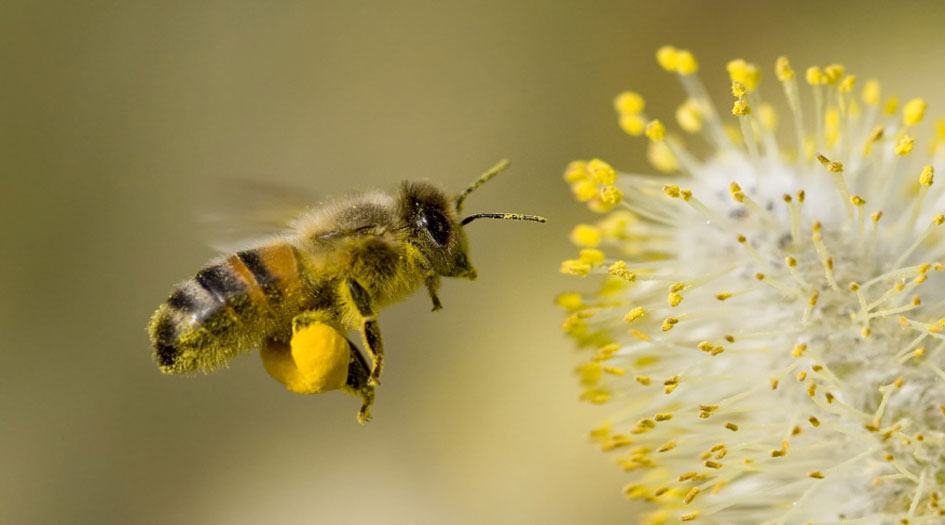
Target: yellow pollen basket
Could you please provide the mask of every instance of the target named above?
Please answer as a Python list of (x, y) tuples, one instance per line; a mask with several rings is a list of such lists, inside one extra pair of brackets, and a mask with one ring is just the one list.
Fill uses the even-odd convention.
[(265, 370), (275, 379), (286, 386), (287, 390), (300, 394), (314, 394), (339, 389), (346, 384), (350, 355), (350, 348), (347, 339), (335, 329), (325, 324), (315, 322), (294, 331), (290, 345), (269, 341), (261, 348), (260, 353)]

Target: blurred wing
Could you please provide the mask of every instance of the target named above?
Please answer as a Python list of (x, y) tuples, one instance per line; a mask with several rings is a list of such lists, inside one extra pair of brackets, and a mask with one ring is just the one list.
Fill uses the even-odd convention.
[(222, 253), (230, 253), (258, 245), (258, 240), (288, 231), (294, 220), (319, 201), (311, 190), (279, 182), (248, 179), (222, 181), (207, 191), (207, 195), (202, 199), (203, 207), (196, 215), (204, 236), (210, 247)]

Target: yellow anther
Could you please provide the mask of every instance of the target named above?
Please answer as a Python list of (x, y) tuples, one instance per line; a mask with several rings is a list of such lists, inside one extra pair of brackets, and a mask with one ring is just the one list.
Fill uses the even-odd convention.
[(572, 161), (567, 167), (564, 173), (564, 178), (567, 182), (572, 183), (578, 182), (589, 178), (589, 174), (586, 169), (587, 163), (583, 161)]
[(698, 103), (691, 99), (687, 99), (684, 103), (677, 108), (675, 116), (677, 121), (681, 128), (690, 133), (697, 133), (702, 129), (703, 123), (702, 115)]
[(692, 487), (692, 488), (687, 494), (684, 498), (684, 503), (687, 504), (691, 503), (696, 496), (697, 496), (700, 491), (699, 487)]
[(832, 173), (843, 173), (843, 164), (835, 161), (831, 161), (821, 154), (817, 152), (816, 156), (817, 160)]
[(820, 85), (826, 83), (826, 78), (822, 71), (817, 66), (810, 66), (806, 71), (805, 77), (808, 84), (813, 86), (814, 85)]
[(662, 141), (649, 141), (647, 148), (647, 160), (657, 169), (665, 173), (671, 173), (679, 170), (679, 163), (676, 157), (668, 146)]
[(733, 105), (732, 114), (736, 116), (746, 116), (751, 113), (751, 109), (749, 105), (746, 101), (742, 100), (736, 100)]
[(770, 451), (771, 458), (772, 457), (782, 457), (786, 455), (786, 450), (780, 449), (775, 449)]
[(599, 159), (593, 159), (587, 163), (586, 168), (593, 180), (602, 185), (613, 185), (616, 181), (616, 172), (609, 164)]
[(873, 79), (869, 79), (865, 84), (861, 96), (861, 100), (866, 104), (870, 106), (877, 106), (881, 100), (881, 90), (879, 82)]
[(922, 98), (914, 98), (905, 104), (903, 108), (903, 123), (908, 126), (918, 124), (923, 119), (927, 104)]
[(888, 97), (884, 106), (884, 112), (888, 115), (893, 115), (897, 112), (899, 104), (899, 97), (895, 96)]
[(663, 189), (664, 193), (673, 198), (680, 198), (680, 189), (678, 185), (672, 184), (664, 184)]
[(629, 323), (636, 321), (643, 317), (646, 313), (644, 307), (636, 307), (631, 310), (625, 315), (624, 319)]
[(722, 292), (715, 295), (715, 298), (720, 301), (724, 301), (732, 297), (733, 294), (730, 292)]
[(588, 264), (595, 265), (599, 264), (603, 262), (605, 258), (605, 254), (601, 251), (597, 249), (591, 249), (589, 248), (580, 250), (579, 255), (579, 259), (583, 262)]
[(807, 377), (807, 373), (806, 371), (802, 371), (796, 374), (796, 378), (797, 382), (803, 382)]
[(561, 263), (560, 271), (563, 273), (580, 276), (586, 276), (592, 268), (592, 266), (579, 260), (572, 259), (570, 260), (566, 260)]
[(760, 72), (756, 66), (741, 59), (736, 59), (728, 63), (726, 67), (732, 81), (736, 81), (744, 85), (748, 91), (755, 91), (760, 80)]
[(739, 428), (737, 424), (729, 422), (724, 425), (725, 428), (732, 431), (737, 431)]
[(914, 140), (911, 136), (907, 134), (903, 134), (897, 141), (894, 148), (895, 154), (903, 156), (909, 154), (912, 150), (914, 146)]
[(897, 389), (901, 389), (902, 386), (904, 382), (904, 377), (900, 376), (896, 378), (896, 380), (892, 383)]
[(592, 386), (598, 383), (602, 372), (601, 367), (598, 363), (585, 363), (577, 368), (576, 372), (577, 372), (580, 378), (580, 383), (585, 386)]
[(669, 451), (675, 448), (677, 443), (673, 440), (672, 440), (668, 442), (659, 447), (656, 451), (660, 453)]
[(650, 139), (654, 141), (662, 141), (665, 137), (665, 127), (658, 119), (654, 119), (647, 124), (645, 131), (646, 136)]
[(813, 397), (815, 396), (816, 388), (816, 384), (811, 380), (807, 383), (806, 387), (807, 393), (809, 397)]
[(858, 195), (854, 195), (850, 197), (850, 202), (855, 206), (862, 206), (866, 204), (866, 201)]
[(933, 184), (934, 180), (934, 170), (933, 166), (929, 165), (924, 167), (920, 176), (919, 181), (922, 186), (929, 187)]
[(572, 292), (566, 292), (558, 295), (555, 300), (557, 305), (568, 310), (573, 310), (581, 307), (583, 304), (580, 294)]
[(627, 133), (632, 136), (639, 136), (643, 134), (645, 123), (638, 115), (628, 114), (621, 114), (619, 118), (619, 126)]
[(790, 267), (795, 268), (793, 267), (797, 267), (798, 262), (797, 261), (794, 257), (790, 256), (789, 256), (785, 258), (785, 264)]
[(600, 198), (603, 203), (609, 206), (615, 205), (619, 203), (623, 200), (623, 192), (614, 186), (606, 186), (600, 189)]
[(687, 50), (679, 50), (676, 54), (676, 68), (677, 72), (683, 75), (688, 75), (696, 73), (698, 70), (698, 62), (692, 53)]
[(683, 299), (682, 295), (675, 293), (671, 293), (668, 297), (668, 302), (671, 307), (676, 307), (681, 303)]
[(590, 438), (595, 441), (600, 441), (607, 438), (611, 432), (611, 426), (609, 423), (605, 423), (591, 430), (589, 434)]
[(728, 335), (724, 335), (723, 337), (726, 341), (730, 343), (734, 343), (735, 341), (735, 340), (734, 336), (730, 335), (726, 334)]
[(731, 87), (731, 91), (734, 96), (740, 99), (745, 97), (748, 93), (748, 89), (744, 83), (734, 80)]
[(773, 107), (767, 103), (762, 103), (759, 110), (759, 119), (763, 128), (772, 132), (777, 126), (778, 121), (777, 117), (777, 113)]
[(878, 211), (876, 212), (875, 212), (870, 215), (870, 219), (875, 223), (878, 223), (881, 218), (883, 214), (882, 211)]
[(839, 64), (830, 64), (823, 69), (824, 77), (827, 83), (832, 84), (837, 84), (842, 79), (845, 72), (845, 68)]
[(779, 81), (785, 81), (793, 79), (795, 75), (794, 71), (791, 67), (789, 61), (786, 56), (781, 56), (776, 60), (775, 69), (776, 76)]
[(651, 379), (647, 376), (642, 375), (638, 375), (634, 377), (634, 380), (641, 384), (641, 385), (648, 386), (651, 384)]
[(747, 242), (747, 237), (741, 234), (737, 234), (736, 239), (738, 243), (743, 244)]
[(936, 226), (940, 226), (941, 225), (945, 222), (945, 216), (938, 214), (933, 217), (933, 222)]
[(884, 129), (882, 125), (877, 125), (873, 130), (869, 138), (869, 142), (873, 143), (877, 142), (883, 138), (884, 133)]
[(633, 271), (628, 270), (624, 261), (617, 261), (608, 268), (608, 273), (629, 282), (634, 282), (636, 279), (636, 275)]
[(779, 384), (779, 379), (777, 378), (769, 378), (769, 380), (770, 386), (772, 390), (776, 390)]
[(808, 418), (808, 420), (813, 427), (819, 427), (820, 423), (819, 419), (814, 416), (812, 416)]
[(824, 475), (819, 471), (814, 471), (810, 473), (809, 472), (808, 476), (815, 479), (824, 479)]
[(678, 318), (672, 317), (668, 317), (662, 321), (661, 326), (661, 330), (665, 332), (671, 330), (679, 322)]
[(669, 72), (673, 72), (677, 70), (677, 56), (678, 52), (675, 47), (666, 45), (659, 48), (656, 53), (656, 57), (659, 64), (663, 69)]
[(856, 78), (854, 75), (848, 75), (840, 82), (839, 89), (840, 93), (848, 93), (852, 92), (855, 86)]
[(731, 196), (735, 201), (741, 203), (745, 201), (745, 196), (740, 187), (735, 181), (730, 183), (728, 188)]
[(791, 353), (792, 357), (797, 358), (802, 356), (805, 351), (806, 351), (807, 347), (806, 343), (802, 343), (795, 346)]
[(699, 514), (699, 512), (695, 512), (691, 513), (682, 515), (679, 516), (680, 521), (692, 521), (698, 518)]
[(592, 225), (584, 224), (577, 224), (572, 230), (570, 236), (570, 240), (575, 244), (579, 246), (591, 247), (595, 247), (599, 245), (601, 238), (601, 231)]
[(599, 191), (596, 183), (590, 180), (583, 180), (572, 184), (571, 189), (574, 196), (580, 202), (585, 202), (589, 201), (598, 195)]
[(614, 107), (618, 114), (634, 115), (639, 114), (645, 107), (645, 102), (642, 96), (637, 93), (630, 91), (626, 91), (617, 95), (614, 100)]

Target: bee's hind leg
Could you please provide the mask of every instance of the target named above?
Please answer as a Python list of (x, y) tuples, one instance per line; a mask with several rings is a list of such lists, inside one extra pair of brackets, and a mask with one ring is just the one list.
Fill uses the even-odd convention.
[(373, 405), (375, 397), (375, 387), (369, 384), (370, 374), (370, 369), (367, 362), (353, 343), (348, 341), (350, 348), (350, 358), (346, 383), (342, 390), (350, 394), (360, 396), (362, 400), (362, 405), (357, 416), (358, 420), (362, 424), (368, 422), (371, 418), (370, 407)]
[(370, 353), (373, 363), (368, 381), (369, 386), (379, 386), (379, 378), (382, 369), (384, 349), (379, 326), (371, 297), (365, 288), (355, 280), (349, 278), (346, 282), (350, 296), (363, 320), (361, 331), (366, 350)]

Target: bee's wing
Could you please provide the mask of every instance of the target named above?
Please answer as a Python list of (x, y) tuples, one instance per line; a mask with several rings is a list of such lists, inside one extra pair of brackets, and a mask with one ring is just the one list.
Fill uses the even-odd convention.
[(226, 181), (215, 186), (202, 201), (202, 210), (197, 213), (197, 220), (210, 247), (222, 253), (229, 253), (258, 245), (257, 240), (286, 232), (296, 218), (318, 202), (316, 195), (309, 189), (280, 182), (255, 179), (238, 179)]

